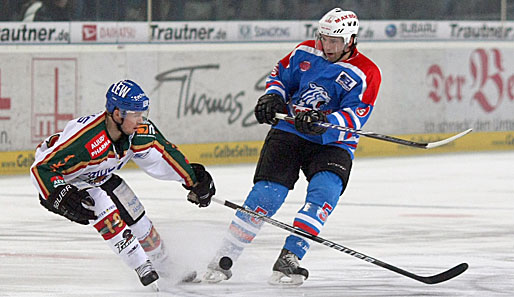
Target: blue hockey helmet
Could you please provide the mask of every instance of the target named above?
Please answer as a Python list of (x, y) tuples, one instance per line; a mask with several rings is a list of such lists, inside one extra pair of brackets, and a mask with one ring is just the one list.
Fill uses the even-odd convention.
[(122, 80), (111, 85), (106, 94), (107, 101), (106, 102), (106, 106), (107, 112), (112, 113), (117, 107), (122, 113), (123, 118), (127, 112), (148, 112), (149, 104), (149, 99), (144, 92), (140, 86), (131, 80)]

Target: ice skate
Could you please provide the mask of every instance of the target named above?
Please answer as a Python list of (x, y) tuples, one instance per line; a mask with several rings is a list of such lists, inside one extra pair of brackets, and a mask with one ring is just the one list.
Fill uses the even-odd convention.
[(203, 278), (203, 282), (210, 283), (218, 283), (222, 281), (230, 279), (232, 277), (232, 273), (230, 269), (224, 269), (219, 266), (219, 261), (217, 261), (213, 260), (208, 266), (207, 268), (207, 272), (204, 274)]
[(135, 270), (138, 275), (141, 282), (144, 286), (146, 286), (154, 282), (159, 279), (159, 276), (153, 267), (151, 262), (148, 259), (147, 261), (135, 269)]
[(298, 286), (302, 284), (304, 280), (308, 279), (308, 270), (299, 266), (299, 262), (298, 257), (287, 249), (282, 249), (281, 253), (273, 267), (273, 272), (271, 276), (267, 282), (272, 285), (293, 286)]

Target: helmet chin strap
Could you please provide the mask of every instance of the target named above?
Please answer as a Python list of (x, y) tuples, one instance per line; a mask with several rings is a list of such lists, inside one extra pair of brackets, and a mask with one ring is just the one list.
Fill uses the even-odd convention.
[(113, 121), (116, 125), (117, 129), (121, 132), (123, 136), (127, 137), (131, 135), (125, 133), (122, 128), (123, 122), (124, 122), (124, 118), (121, 118), (121, 122), (119, 123), (116, 121), (112, 115), (111, 113), (111, 117)]
[(344, 50), (341, 55), (340, 54), (339, 58), (336, 59), (335, 62), (338, 62), (342, 60), (343, 56), (347, 53), (348, 53), (348, 51), (344, 52)]
[[(348, 56), (350, 57), (352, 56), (354, 51), (356, 47), (355, 41), (355, 37), (354, 39), (354, 43), (349, 48), (349, 50), (345, 51), (343, 50), (342, 54), (340, 56), (336, 61), (340, 61), (347, 53), (352, 53)], [(345, 46), (346, 48), (346, 45)]]
[(130, 136), (130, 134), (126, 134), (123, 130), (122, 127), (124, 120), (124, 118), (122, 118), (121, 123), (119, 123), (115, 121), (114, 121), (118, 130), (126, 137)]
[(351, 52), (350, 56), (352, 56), (354, 51), (355, 47), (352, 46), (348, 51), (343, 51), (343, 52), (340, 56), (336, 61), (337, 62), (341, 60), (346, 54)]
[(123, 131), (122, 127), (123, 121), (124, 123), (124, 118), (121, 118), (121, 123), (116, 122), (116, 120), (112, 117), (112, 113), (111, 116), (111, 117), (113, 121), (116, 125), (117, 129), (121, 132), (121, 136), (120, 137), (117, 141), (113, 142), (115, 150), (118, 154), (119, 155), (123, 157), (124, 153), (123, 148), (123, 143), (128, 139), (129, 135), (128, 135)]

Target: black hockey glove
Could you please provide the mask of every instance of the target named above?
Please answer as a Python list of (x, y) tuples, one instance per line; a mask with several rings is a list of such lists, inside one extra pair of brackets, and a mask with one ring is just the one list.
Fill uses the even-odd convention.
[(65, 217), (74, 222), (85, 225), (89, 224), (88, 220), (98, 219), (92, 210), (86, 208), (81, 204), (83, 203), (87, 205), (94, 205), (94, 201), (84, 189), (80, 191), (73, 185), (66, 184), (58, 187), (49, 195), (47, 201), (40, 196), (40, 204), (50, 211)]
[(278, 120), (274, 118), (276, 113), (287, 113), (287, 106), (282, 97), (276, 94), (265, 94), (259, 98), (254, 110), (255, 116), (257, 120), (260, 124), (265, 124), (263, 123), (274, 125), (278, 123)]
[(327, 117), (321, 111), (315, 110), (308, 110), (310, 111), (300, 112), (295, 116), (295, 126), (296, 130), (302, 133), (312, 135), (318, 135), (322, 134), (326, 132), (327, 128), (313, 124), (316, 122), (327, 122)]
[(216, 192), (214, 182), (211, 176), (205, 169), (203, 165), (195, 163), (190, 164), (194, 172), (197, 179), (197, 183), (194, 186), (190, 187), (183, 185), (186, 189), (190, 191), (187, 197), (188, 201), (198, 205), (200, 208), (208, 206), (210, 204), (212, 196), (214, 196)]

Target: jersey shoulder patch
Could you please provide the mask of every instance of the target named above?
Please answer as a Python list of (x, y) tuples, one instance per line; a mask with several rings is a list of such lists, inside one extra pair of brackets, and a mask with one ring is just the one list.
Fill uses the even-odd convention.
[(152, 142), (156, 140), (157, 131), (154, 125), (150, 122), (146, 122), (140, 125), (139, 125), (136, 132), (131, 140), (132, 144), (136, 146), (145, 145)]
[(348, 92), (352, 90), (357, 84), (357, 81), (353, 78), (345, 71), (343, 70), (338, 76), (338, 77), (336, 80), (337, 83), (342, 86), (344, 90)]
[(147, 135), (151, 135), (152, 137), (155, 133), (155, 129), (154, 126), (150, 123), (146, 123), (138, 126), (136, 134), (142, 136)]

